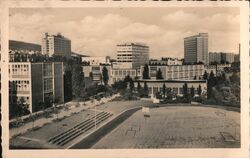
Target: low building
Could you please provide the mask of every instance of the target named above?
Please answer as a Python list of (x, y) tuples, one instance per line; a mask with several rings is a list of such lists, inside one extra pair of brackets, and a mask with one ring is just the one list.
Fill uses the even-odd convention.
[(118, 81), (126, 79), (124, 78), (129, 75), (132, 79), (135, 79), (137, 77), (139, 78), (140, 77), (137, 70), (135, 69), (112, 69), (111, 78), (111, 84), (112, 84)]
[(84, 78), (85, 78), (87, 82), (85, 82), (86, 87), (87, 85), (91, 85), (92, 82), (94, 82), (98, 84), (103, 84), (102, 73), (104, 67), (106, 67), (108, 71), (108, 73), (109, 79), (108, 84), (111, 84), (112, 83), (111, 72), (112, 72), (111, 67), (110, 65), (86, 65), (82, 66), (82, 69), (84, 74)]
[(182, 65), (183, 64), (183, 60), (182, 60), (175, 58), (161, 58), (160, 60), (156, 59), (153, 59), (149, 60), (149, 65)]
[[(177, 65), (163, 66), (159, 65), (155, 66), (149, 65), (149, 77), (152, 79), (156, 79), (157, 71), (160, 69), (162, 73), (162, 76), (164, 80), (193, 80), (194, 78), (198, 78), (203, 76), (204, 70), (204, 65), (202, 64), (198, 64), (196, 65)], [(140, 73), (142, 73), (138, 76), (142, 76), (144, 68), (144, 66), (141, 66)]]
[(110, 64), (110, 57), (106, 56), (101, 56), (97, 57), (84, 57), (80, 58), (82, 59), (82, 62), (85, 62), (89, 64), (87, 65), (93, 66), (97, 66), (103, 64)]
[(27, 62), (10, 62), (9, 65), (10, 97), (10, 104), (14, 102), (11, 101), (17, 101), (23, 100), (26, 105), (28, 109), (31, 113), (41, 110), (44, 107), (38, 107), (41, 102), (45, 103), (49, 101), (50, 102), (56, 102), (60, 103), (64, 102), (64, 90), (63, 67), (63, 62), (39, 62), (35, 63)]
[(216, 70), (217, 74), (225, 71), (223, 70), (226, 68), (231, 68), (231, 64), (217, 64), (216, 66)]
[(205, 64), (204, 69), (209, 75), (212, 71), (213, 72), (215, 76), (217, 73), (217, 66), (215, 65), (206, 65)]
[(172, 92), (178, 96), (183, 96), (183, 85), (187, 82), (188, 92), (193, 86), (195, 94), (198, 94), (198, 89), (200, 85), (201, 87), (202, 93), (206, 93), (207, 89), (207, 84), (206, 80), (155, 80), (150, 79), (146, 80), (137, 80), (135, 84), (134, 83), (135, 87), (137, 87), (139, 82), (142, 87), (143, 87), (146, 82), (148, 89), (148, 95), (152, 97), (155, 97), (157, 93), (163, 90), (163, 86), (165, 83), (166, 89), (171, 88)]

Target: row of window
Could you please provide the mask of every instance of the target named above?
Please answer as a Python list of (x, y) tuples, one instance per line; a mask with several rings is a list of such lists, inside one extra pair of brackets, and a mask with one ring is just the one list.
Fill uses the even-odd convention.
[[(171, 89), (172, 93), (177, 94), (183, 94), (183, 88), (179, 88), (175, 87), (173, 88), (166, 88), (166, 92), (170, 89)], [(162, 87), (158, 88), (160, 87), (149, 87), (149, 93), (153, 92), (153, 94), (156, 94), (158, 92), (163, 92), (163, 88)], [(194, 94), (198, 94), (198, 89), (196, 88), (194, 88)], [(190, 93), (191, 92), (191, 88), (188, 88), (188, 93)]]
[(136, 71), (134, 70), (113, 70), (112, 73), (113, 76), (128, 76), (126, 75), (135, 76), (136, 75)]
[(28, 83), (31, 83), (27, 80), (19, 80), (17, 81), (12, 81), (12, 82), (14, 85), (17, 91), (29, 91), (30, 89), (30, 84)]

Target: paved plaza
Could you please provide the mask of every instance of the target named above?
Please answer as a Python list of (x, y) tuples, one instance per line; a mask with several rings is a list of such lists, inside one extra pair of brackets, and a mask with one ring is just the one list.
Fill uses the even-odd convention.
[(104, 137), (92, 147), (97, 149), (118, 148), (221, 148), (240, 147), (240, 112), (230, 111), (218, 108), (194, 106), (166, 106), (168, 107), (150, 108), (150, 117), (144, 117), (142, 110), (138, 111), (115, 129)]

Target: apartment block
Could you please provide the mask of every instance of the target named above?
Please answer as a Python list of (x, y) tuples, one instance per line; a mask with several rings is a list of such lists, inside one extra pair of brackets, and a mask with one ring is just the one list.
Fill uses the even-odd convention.
[(50, 35), (47, 33), (45, 33), (45, 37), (42, 38), (42, 54), (47, 55), (50, 57), (54, 55), (60, 56), (68, 58), (72, 57), (71, 56), (71, 40), (63, 36), (59, 33), (56, 35)]
[(184, 38), (184, 59), (185, 63), (193, 63), (204, 62), (202, 63), (207, 64), (209, 63), (208, 54), (208, 33), (200, 33), (197, 35)]

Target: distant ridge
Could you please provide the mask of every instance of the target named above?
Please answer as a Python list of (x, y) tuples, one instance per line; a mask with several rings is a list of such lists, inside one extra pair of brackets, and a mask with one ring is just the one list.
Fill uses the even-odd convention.
[(21, 50), (36, 51), (41, 51), (41, 45), (32, 43), (25, 42), (13, 40), (9, 40), (9, 49), (12, 50)]

